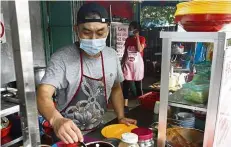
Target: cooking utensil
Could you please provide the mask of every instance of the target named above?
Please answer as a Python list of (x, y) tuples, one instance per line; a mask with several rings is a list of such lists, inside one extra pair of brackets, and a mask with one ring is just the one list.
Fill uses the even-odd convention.
[(110, 143), (102, 141), (97, 141), (95, 142), (91, 142), (86, 144), (86, 147), (116, 147)]
[(54, 147), (116, 147), (110, 143), (103, 141), (96, 141), (94, 142), (90, 142), (86, 144), (82, 142), (75, 143), (71, 144), (66, 144), (63, 142), (59, 142), (51, 146)]
[(114, 138), (109, 138), (102, 141), (104, 141), (110, 143), (116, 147), (119, 145), (120, 141), (120, 139)]
[(104, 137), (107, 138), (114, 138), (121, 139), (121, 135), (124, 133), (127, 133), (136, 128), (138, 127), (134, 125), (132, 125), (128, 126), (124, 124), (113, 124), (115, 125), (110, 125), (103, 128), (101, 132)]

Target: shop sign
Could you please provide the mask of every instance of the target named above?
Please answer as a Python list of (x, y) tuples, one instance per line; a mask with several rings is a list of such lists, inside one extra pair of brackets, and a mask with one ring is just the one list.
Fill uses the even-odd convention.
[(116, 27), (116, 48), (118, 57), (121, 58), (123, 57), (125, 46), (125, 42), (128, 36), (128, 26), (126, 25), (119, 25), (117, 26)]

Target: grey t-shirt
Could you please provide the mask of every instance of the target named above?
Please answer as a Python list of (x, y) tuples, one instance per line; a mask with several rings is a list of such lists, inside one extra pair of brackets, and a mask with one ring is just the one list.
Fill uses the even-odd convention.
[[(47, 84), (52, 85), (56, 87), (57, 97), (58, 110), (61, 110), (66, 107), (69, 102), (72, 98), (77, 90), (80, 83), (81, 75), (80, 51), (80, 50), (74, 45), (67, 46), (60, 49), (52, 55), (50, 62), (46, 70), (46, 72), (40, 84)], [(122, 82), (124, 80), (119, 59), (117, 56), (116, 51), (109, 47), (105, 47), (103, 51), (102, 51), (104, 63), (105, 74), (107, 90), (107, 98), (110, 98), (111, 90), (114, 84)], [(89, 58), (83, 54), (83, 74), (90, 77), (95, 78), (102, 78), (103, 74), (101, 62), (101, 57), (97, 58)]]

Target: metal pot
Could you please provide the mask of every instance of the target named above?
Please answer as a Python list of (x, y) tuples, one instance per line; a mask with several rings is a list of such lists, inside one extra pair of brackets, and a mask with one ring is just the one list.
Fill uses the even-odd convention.
[(94, 141), (96, 142), (91, 142), (86, 144), (87, 147), (116, 147), (110, 143), (102, 141)]
[(41, 81), (43, 77), (45, 74), (46, 67), (34, 67), (34, 71), (35, 81), (35, 85), (38, 86), (38, 85)]

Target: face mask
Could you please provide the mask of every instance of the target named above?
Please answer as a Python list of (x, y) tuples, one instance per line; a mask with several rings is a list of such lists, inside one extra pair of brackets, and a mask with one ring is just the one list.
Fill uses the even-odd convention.
[(88, 55), (93, 56), (97, 54), (101, 51), (106, 47), (106, 38), (101, 38), (103, 39), (80, 39), (80, 48), (85, 51)]
[(134, 35), (133, 31), (129, 31), (128, 34), (130, 36), (134, 36)]

